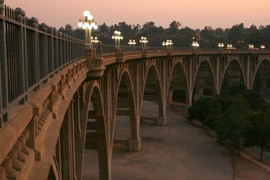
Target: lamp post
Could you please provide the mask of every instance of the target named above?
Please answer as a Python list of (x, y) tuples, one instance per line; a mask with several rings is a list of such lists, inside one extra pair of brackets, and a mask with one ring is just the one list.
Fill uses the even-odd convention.
[(146, 44), (148, 43), (147, 37), (144, 37), (142, 36), (139, 42), (142, 44), (142, 48), (146, 48)]
[(199, 48), (200, 45), (199, 44), (197, 41), (193, 41), (191, 45), (193, 48)]
[(229, 48), (233, 48), (232, 44), (227, 44), (227, 50)]
[(265, 45), (261, 45), (260, 48), (262, 50), (266, 49), (265, 48)]
[(171, 49), (171, 48), (173, 44), (172, 40), (167, 40), (166, 42), (164, 41), (162, 42), (162, 46), (168, 48), (166, 49)]
[(130, 46), (135, 46), (136, 45), (136, 41), (135, 40), (131, 40), (131, 38), (128, 43)]
[(253, 44), (249, 44), (248, 47), (250, 49), (254, 49), (254, 45)]
[(224, 43), (218, 43), (218, 47), (219, 49), (223, 49), (224, 47)]
[(120, 47), (120, 40), (124, 39), (123, 38), (123, 36), (122, 36), (120, 31), (114, 31), (114, 36), (113, 34), (112, 39), (115, 39), (115, 47)]
[(84, 19), (79, 19), (78, 26), (83, 29), (85, 30), (85, 36), (86, 48), (92, 48), (91, 35), (91, 30), (93, 29), (97, 29), (98, 27), (89, 11), (87, 11), (87, 10), (83, 12)]

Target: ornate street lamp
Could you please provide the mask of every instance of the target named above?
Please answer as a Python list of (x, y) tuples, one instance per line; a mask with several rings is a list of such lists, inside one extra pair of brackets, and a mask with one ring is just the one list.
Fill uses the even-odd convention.
[(232, 44), (227, 44), (227, 50), (229, 48), (233, 48)]
[(162, 46), (168, 48), (166, 49), (170, 49), (173, 44), (172, 40), (167, 40), (166, 42), (164, 41), (162, 42)]
[(249, 44), (248, 47), (250, 49), (254, 49), (254, 45), (253, 44)]
[(191, 45), (193, 48), (199, 48), (199, 46), (200, 46), (198, 42), (196, 40), (195, 42), (193, 41)]
[(136, 41), (135, 40), (131, 40), (131, 38), (128, 43), (130, 46), (135, 46), (136, 45)]
[(86, 48), (92, 48), (91, 35), (91, 30), (93, 29), (97, 29), (98, 27), (89, 11), (87, 11), (87, 10), (83, 12), (83, 16), (86, 18), (82, 19), (79, 19), (78, 26), (83, 29), (85, 30), (85, 34)]
[(218, 47), (219, 49), (223, 49), (224, 47), (224, 43), (218, 43)]
[(260, 49), (264, 50), (265, 49), (265, 45), (261, 45), (260, 48)]
[(146, 44), (148, 43), (147, 37), (144, 37), (142, 36), (139, 42), (142, 44), (142, 48), (146, 48)]
[(123, 36), (122, 36), (120, 31), (114, 31), (114, 36), (113, 34), (112, 39), (115, 39), (115, 47), (120, 47), (120, 40), (124, 39), (123, 38)]

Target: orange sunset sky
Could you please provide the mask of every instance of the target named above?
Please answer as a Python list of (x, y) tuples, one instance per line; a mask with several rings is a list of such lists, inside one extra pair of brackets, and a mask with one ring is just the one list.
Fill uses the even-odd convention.
[(251, 24), (260, 25), (266, 25), (270, 24), (270, 0), (5, 0), (5, 3), (13, 8), (20, 7), (26, 11), (27, 18), (34, 16), (39, 19), (40, 23), (44, 22), (50, 26), (58, 28), (69, 23), (74, 27), (77, 26), (78, 19), (82, 17), (82, 12), (86, 9), (90, 11), (93, 15), (97, 23), (100, 24), (104, 22), (109, 25), (124, 21), (129, 24), (144, 24), (145, 22), (154, 21), (157, 26), (167, 27), (173, 21), (179, 21), (184, 26), (188, 26), (192, 28), (202, 28), (206, 26), (210, 26), (214, 28), (220, 27), (225, 28), (230, 27), (235, 24), (244, 23), (248, 28)]

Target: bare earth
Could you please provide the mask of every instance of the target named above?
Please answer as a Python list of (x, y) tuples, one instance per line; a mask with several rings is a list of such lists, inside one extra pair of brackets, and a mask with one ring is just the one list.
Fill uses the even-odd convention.
[[(141, 124), (140, 130), (142, 141), (142, 148), (140, 152), (128, 152), (118, 151), (113, 153), (112, 162), (112, 179), (117, 180), (201, 180), (231, 180), (235, 179), (240, 180), (270, 180), (270, 173), (260, 167), (241, 157), (236, 157), (236, 176), (234, 179), (234, 172), (231, 157), (223, 147), (222, 147), (202, 129), (194, 127), (190, 124), (181, 116), (171, 111), (167, 111), (168, 125), (163, 127), (149, 124)], [(83, 179), (89, 179), (93, 180), (98, 179), (98, 170), (97, 153), (93, 150), (87, 150), (85, 154)], [(119, 117), (116, 131), (121, 132), (116, 134), (116, 137), (128, 139), (129, 129), (129, 120), (125, 117)], [(143, 115), (153, 115), (157, 116), (157, 106), (150, 102), (144, 102)]]

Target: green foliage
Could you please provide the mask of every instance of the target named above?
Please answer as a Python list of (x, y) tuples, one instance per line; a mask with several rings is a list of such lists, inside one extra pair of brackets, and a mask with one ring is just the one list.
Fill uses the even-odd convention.
[(263, 152), (265, 149), (269, 149), (270, 147), (270, 110), (268, 106), (266, 109), (264, 108), (261, 109), (261, 112), (254, 113), (251, 118), (251, 125), (246, 135), (247, 139), (246, 144), (248, 146), (257, 146), (261, 148), (261, 153), (260, 160), (262, 160)]
[(218, 135), (219, 138), (221, 142), (225, 142), (226, 145), (233, 150), (235, 150), (239, 151), (241, 147), (241, 142), (245, 139), (245, 135), (250, 125), (249, 116), (250, 114), (248, 102), (243, 98), (239, 97), (231, 97), (230, 100), (230, 107), (226, 110), (215, 120), (214, 124), (214, 129)]
[(221, 108), (222, 104), (220, 102), (221, 99), (217, 98), (209, 97), (205, 97), (207, 98), (202, 98), (194, 102), (191, 108), (188, 109), (189, 117), (190, 120), (196, 119), (200, 121), (205, 125), (212, 127), (213, 123), (214, 120), (220, 115), (222, 107)]
[(259, 95), (240, 86), (228, 89), (227, 93), (217, 96), (212, 97), (202, 98), (194, 102), (192, 106), (188, 111), (190, 120), (196, 119), (202, 122), (202, 124), (207, 126), (211, 128), (216, 132), (218, 136), (220, 141), (233, 150), (239, 151), (242, 146), (256, 146), (261, 147), (261, 160), (264, 150), (270, 148), (270, 106), (267, 106), (265, 102), (259, 97)]
[(245, 88), (247, 87), (241, 86), (235, 86), (231, 88), (230, 87), (228, 94), (226, 95), (231, 96), (233, 96), (242, 97), (248, 101), (249, 105), (249, 106), (252, 110), (256, 110), (260, 108), (262, 107), (260, 106), (266, 102), (261, 98), (260, 99), (260, 94), (255, 92), (256, 91), (250, 91)]

